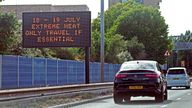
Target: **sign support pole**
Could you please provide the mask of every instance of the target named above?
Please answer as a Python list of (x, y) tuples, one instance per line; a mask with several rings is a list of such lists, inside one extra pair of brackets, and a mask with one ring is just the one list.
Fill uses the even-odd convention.
[(89, 66), (90, 52), (90, 48), (89, 47), (85, 47), (85, 83), (87, 84), (91, 83), (90, 82), (89, 78), (90, 80), (89, 74), (90, 76), (89, 71)]
[(104, 82), (104, 0), (101, 0), (101, 17), (100, 15), (101, 19), (100, 27), (101, 29), (101, 43), (100, 54), (101, 68), (101, 82)]
[(167, 71), (169, 67), (168, 64), (169, 66), (168, 62), (168, 58), (170, 55), (169, 51), (167, 50), (164, 55), (166, 58), (166, 62), (167, 66), (166, 69)]

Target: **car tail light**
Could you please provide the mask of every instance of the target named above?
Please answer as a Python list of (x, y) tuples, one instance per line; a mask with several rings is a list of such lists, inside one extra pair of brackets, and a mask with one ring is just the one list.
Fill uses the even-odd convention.
[(150, 78), (159, 78), (159, 75), (157, 74), (145, 74), (145, 77)]
[(125, 74), (117, 74), (115, 77), (116, 79), (125, 78), (129, 75)]

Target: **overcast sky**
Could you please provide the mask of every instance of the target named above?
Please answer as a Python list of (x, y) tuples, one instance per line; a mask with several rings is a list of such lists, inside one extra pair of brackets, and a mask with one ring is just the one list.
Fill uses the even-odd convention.
[[(192, 11), (192, 0), (162, 0), (162, 3), (160, 3), (160, 11), (162, 12), (162, 16), (164, 16), (166, 22), (169, 26), (169, 35), (180, 35), (181, 33), (185, 33), (186, 30), (191, 30), (192, 32), (192, 15), (190, 11)], [(0, 3), (1, 4), (23, 4), (45, 4), (64, 5), (75, 5), (86, 4), (89, 8), (92, 13), (92, 18), (95, 18), (100, 10), (100, 0), (5, 0), (4, 2)], [(105, 7), (107, 10), (108, 6), (108, 0), (105, 0)]]
[(185, 33), (186, 30), (188, 30), (192, 31), (192, 13), (191, 15), (192, 7), (192, 0), (162, 0), (162, 3), (160, 5), (160, 9), (162, 13), (162, 17), (163, 15), (165, 19), (167, 24), (169, 25), (169, 34), (176, 35), (180, 35), (181, 33)]

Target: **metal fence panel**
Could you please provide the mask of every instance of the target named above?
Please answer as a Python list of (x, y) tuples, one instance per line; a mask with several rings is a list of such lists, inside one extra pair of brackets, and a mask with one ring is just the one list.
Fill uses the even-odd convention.
[(97, 73), (97, 82), (101, 82), (101, 63), (96, 63), (97, 65), (96, 71)]
[(57, 85), (57, 60), (49, 59), (47, 59), (47, 84), (48, 86)]
[(2, 87), (3, 89), (18, 88), (18, 57), (16, 56), (12, 56), (4, 55), (6, 56), (2, 56), (2, 63), (3, 61), (2, 68)]
[(76, 62), (71, 60), (69, 60), (68, 63), (68, 84), (77, 84), (77, 75), (76, 66)]
[(77, 61), (76, 64), (77, 78), (77, 82), (81, 84), (84, 84), (85, 82), (85, 62), (81, 62)]
[(115, 68), (113, 64), (109, 64), (109, 80), (112, 81), (113, 81), (114, 77), (114, 74)]
[(19, 88), (28, 87), (32, 87), (33, 86), (32, 83), (32, 58), (28, 57), (19, 57)]
[(93, 83), (101, 82), (101, 78), (100, 75), (101, 77), (100, 67), (100, 63), (92, 62), (94, 63), (90, 63), (90, 82)]
[(94, 63), (90, 63), (90, 74), (89, 72), (90, 78), (90, 83), (96, 82), (94, 78), (96, 78), (96, 76), (94, 76), (95, 72), (95, 67)]
[(59, 60), (58, 63), (58, 85), (65, 85), (69, 82), (67, 82), (68, 78), (67, 71), (68, 73), (68, 67), (67, 69), (68, 66), (67, 61), (63, 60)]
[(46, 84), (46, 64), (45, 66), (46, 62), (45, 59), (41, 58), (34, 58), (34, 77), (33, 75), (34, 79), (34, 86), (36, 87), (41, 86), (45, 86)]
[(119, 70), (121, 65), (119, 64), (114, 64), (114, 74), (116, 74)]
[(104, 66), (105, 64), (104, 69), (104, 80), (105, 82), (109, 82), (110, 81), (109, 76), (109, 64), (105, 63)]

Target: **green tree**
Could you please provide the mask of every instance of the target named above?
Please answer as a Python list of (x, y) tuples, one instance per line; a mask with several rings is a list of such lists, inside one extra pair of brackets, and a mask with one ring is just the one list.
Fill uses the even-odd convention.
[[(114, 5), (105, 12), (105, 31), (108, 31), (109, 33), (109, 28), (110, 30), (112, 26), (115, 26), (114, 23), (115, 25), (115, 22), (119, 16), (120, 16), (125, 12), (135, 7), (135, 5), (140, 5), (133, 0), (129, 0), (128, 2), (130, 3), (118, 3)], [(94, 26), (96, 27), (92, 28), (93, 30), (96, 29), (100, 30), (100, 26)], [(99, 21), (97, 17), (97, 22)]]
[(181, 33), (179, 40), (176, 41), (185, 42), (191, 42), (192, 40), (192, 32), (190, 30), (186, 30), (185, 34)]
[(20, 39), (19, 36), (20, 28), (20, 24), (17, 19), (15, 15), (10, 13), (0, 13), (0, 54), (9, 54), (15, 50), (15, 48), (18, 44)]
[(146, 58), (145, 49), (144, 51), (145, 47), (142, 43), (140, 43), (138, 42), (138, 38), (137, 37), (133, 37), (132, 39), (126, 41), (127, 44), (126, 45), (128, 50), (131, 54), (134, 60), (135, 59), (145, 59)]
[[(98, 29), (94, 29), (93, 31), (92, 29), (92, 37), (91, 42), (92, 40), (91, 51), (91, 55), (90, 60), (92, 61), (99, 62), (100, 60), (100, 42), (101, 38), (100, 37), (100, 33)], [(99, 23), (98, 20), (99, 19), (95, 19), (93, 22), (92, 26), (94, 26), (92, 28), (99, 26), (100, 21)]]
[[(121, 16), (120, 14), (119, 16), (113, 25), (114, 25), (111, 29), (111, 30), (115, 35), (117, 33), (123, 35), (125, 40), (129, 40), (134, 37), (137, 37), (139, 43), (143, 43), (143, 44), (145, 48), (145, 53), (147, 54), (147, 58), (145, 59), (151, 59), (156, 60), (162, 63), (165, 61), (164, 53), (168, 48), (168, 46), (170, 42), (168, 39), (168, 25), (166, 24), (164, 19), (158, 9), (150, 7), (147, 7), (140, 4), (135, 3), (135, 5), (130, 8), (126, 11), (122, 12)], [(121, 6), (123, 6), (127, 7), (127, 5), (133, 4), (132, 2), (128, 2), (125, 4)]]
[[(118, 34), (123, 37), (124, 42), (120, 43), (126, 45), (126, 47), (121, 45), (118, 46), (119, 49), (121, 49), (117, 54), (117, 52), (114, 54), (121, 55), (123, 58), (122, 54), (124, 54), (129, 55), (129, 51), (134, 60), (135, 59), (151, 59), (156, 60), (162, 63), (166, 62), (165, 61), (164, 53), (170, 46), (170, 42), (171, 42), (168, 38), (168, 26), (165, 22), (164, 18), (161, 15), (160, 11), (157, 9), (152, 7), (148, 7), (138, 3), (133, 0), (130, 0), (126, 3), (117, 3), (119, 4), (113, 6), (108, 10), (105, 13), (105, 34), (107, 34), (107, 36), (104, 41), (108, 42), (108, 38), (114, 38), (115, 35)], [(93, 43), (96, 49), (98, 49), (99, 45), (96, 45), (100, 42), (98, 40), (95, 45), (95, 43), (95, 39), (99, 39), (99, 35), (100, 27), (99, 22), (100, 24), (99, 16), (98, 18), (94, 20), (92, 24), (93, 24), (92, 31)], [(107, 54), (107, 58), (110, 59), (114, 59), (110, 57), (109, 58), (109, 54)], [(110, 44), (105, 42), (106, 46), (110, 46)], [(108, 53), (108, 47), (104, 50)], [(122, 60), (124, 59), (120, 58), (118, 58)], [(113, 53), (114, 52), (109, 52), (109, 53)], [(97, 50), (97, 54), (99, 51)]]
[[(121, 35), (117, 34), (112, 35), (108, 32), (105, 31), (105, 55), (104, 59), (105, 57), (105, 62), (112, 63), (119, 63), (121, 62), (119, 58), (119, 56), (116, 56), (123, 51), (124, 51), (124, 48), (125, 42), (122, 37)], [(92, 26), (92, 38), (91, 55), (91, 61), (99, 62), (100, 60), (100, 39), (101, 41), (100, 34), (100, 22), (99, 18), (97, 18), (93, 21)]]
[(126, 45), (124, 40), (123, 39), (121, 35), (117, 34), (114, 35), (106, 34), (105, 45), (105, 52), (106, 50), (105, 55), (105, 61), (109, 63), (120, 63), (122, 62), (119, 57), (118, 54), (125, 51), (124, 48), (125, 50), (125, 45)]

